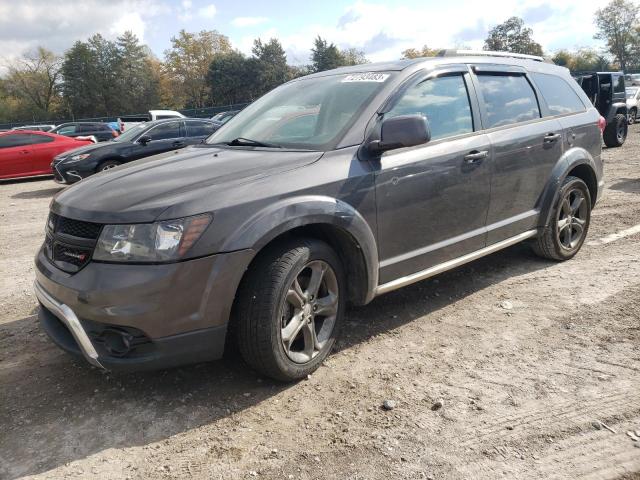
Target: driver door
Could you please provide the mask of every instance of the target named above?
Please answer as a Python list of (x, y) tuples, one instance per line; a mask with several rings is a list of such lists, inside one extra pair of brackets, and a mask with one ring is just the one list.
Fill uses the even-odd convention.
[(184, 122), (179, 120), (163, 123), (153, 127), (140, 137), (149, 137), (150, 141), (144, 145), (136, 141), (135, 154), (135, 158), (140, 158), (158, 154), (185, 147), (185, 133)]
[(423, 270), (482, 248), (486, 246), (486, 219), (489, 206), (492, 150), (488, 136), (480, 132), (480, 124), (475, 94), (466, 65), (430, 73), (414, 81), (400, 96), (383, 117), (421, 113), (428, 119), (431, 131), (431, 141), (422, 145), (390, 151), (382, 155), (376, 181), (380, 267), (380, 282), (385, 283)]

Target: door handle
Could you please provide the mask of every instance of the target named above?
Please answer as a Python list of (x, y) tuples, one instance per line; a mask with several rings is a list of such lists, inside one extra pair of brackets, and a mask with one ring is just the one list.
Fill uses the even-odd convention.
[(468, 164), (477, 164), (481, 163), (484, 159), (488, 157), (489, 153), (488, 151), (472, 151), (464, 157), (465, 162)]
[(172, 146), (177, 147), (182, 147), (186, 144), (182, 141), (176, 141), (172, 143)]
[(559, 134), (550, 133), (544, 137), (544, 143), (547, 144), (555, 143), (557, 141), (561, 138), (561, 135)]

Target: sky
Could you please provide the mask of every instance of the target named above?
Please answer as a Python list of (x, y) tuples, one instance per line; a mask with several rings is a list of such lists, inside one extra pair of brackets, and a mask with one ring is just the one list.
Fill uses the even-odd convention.
[(314, 37), (319, 35), (342, 48), (354, 47), (364, 51), (370, 61), (394, 60), (400, 57), (403, 50), (427, 44), (431, 48), (467, 47), (480, 49), (489, 29), (513, 15), (519, 16), (534, 30), (534, 37), (546, 51), (587, 46), (602, 46), (592, 37), (595, 33), (593, 17), (595, 11), (606, 4), (608, 0), (564, 0), (560, 2), (540, 0), (459, 0), (447, 2), (442, 0), (367, 0), (363, 1), (245, 0), (0, 0), (0, 68), (13, 57), (41, 45), (60, 54), (77, 40), (84, 40), (97, 32), (110, 39), (127, 30), (133, 31), (160, 59), (170, 44), (170, 38), (181, 30), (194, 31), (215, 29), (229, 37), (234, 47), (249, 54), (254, 38), (278, 38), (285, 48), (289, 63), (297, 65), (307, 64)]

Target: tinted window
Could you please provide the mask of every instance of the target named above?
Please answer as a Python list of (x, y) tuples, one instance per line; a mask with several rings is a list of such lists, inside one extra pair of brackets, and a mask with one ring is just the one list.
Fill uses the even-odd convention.
[(211, 135), (214, 131), (214, 125), (210, 123), (206, 122), (190, 121), (186, 122), (187, 128), (187, 136), (191, 137), (206, 136)]
[(487, 113), (487, 128), (503, 126), (540, 118), (540, 113), (536, 97), (531, 86), (524, 75), (495, 75), (479, 74), (478, 78)]
[(433, 140), (437, 139), (472, 132), (473, 128), (472, 116), (467, 89), (463, 77), (459, 75), (435, 78), (423, 81), (407, 90), (394, 107), (387, 113), (386, 117), (415, 114), (423, 114), (429, 121)]
[(29, 137), (29, 142), (32, 144), (36, 144), (49, 143), (54, 141), (53, 137), (49, 137), (44, 135), (40, 135), (30, 134)]
[(152, 140), (158, 140), (178, 138), (180, 137), (180, 122), (169, 122), (158, 125), (150, 130), (146, 135), (150, 136)]
[(614, 92), (617, 93), (624, 93), (625, 91), (625, 87), (624, 76), (620, 75), (618, 76), (614, 76)]
[(57, 129), (55, 133), (62, 135), (67, 135), (76, 133), (77, 129), (77, 125), (67, 125), (69, 126), (64, 126)]
[(88, 125), (78, 125), (78, 126), (76, 130), (78, 133), (85, 133), (94, 132), (99, 129), (96, 125), (90, 124)]
[(30, 135), (26, 134), (9, 134), (5, 135), (0, 135), (0, 148), (7, 148), (28, 145), (30, 144)]
[(585, 111), (585, 106), (570, 85), (563, 79), (554, 75), (542, 74), (533, 74), (533, 78), (546, 102), (552, 115), (558, 115)]
[(179, 118), (181, 118), (176, 115), (157, 115), (156, 118), (158, 120), (164, 119)]

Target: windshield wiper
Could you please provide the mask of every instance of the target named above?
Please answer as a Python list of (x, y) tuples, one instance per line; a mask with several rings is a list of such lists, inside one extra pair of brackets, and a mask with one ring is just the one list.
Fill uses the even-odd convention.
[(226, 145), (233, 146), (252, 146), (272, 148), (282, 148), (282, 146), (275, 144), (254, 140), (242, 137), (239, 137), (229, 142), (225, 142)]

